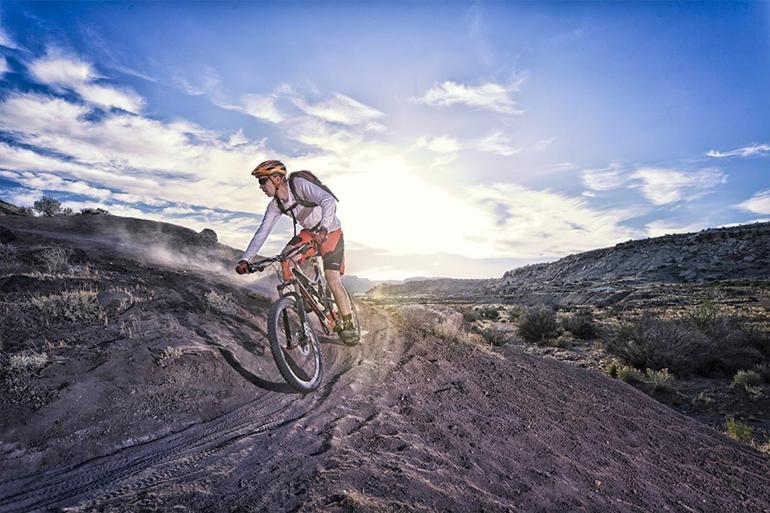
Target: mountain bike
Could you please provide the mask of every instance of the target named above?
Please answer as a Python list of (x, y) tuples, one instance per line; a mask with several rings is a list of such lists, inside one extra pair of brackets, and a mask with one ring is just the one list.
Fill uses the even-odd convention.
[[(274, 264), (280, 264), (279, 276), (282, 282), (277, 286), (279, 299), (272, 304), (268, 316), (268, 337), (272, 353), (280, 373), (289, 385), (299, 392), (306, 393), (317, 389), (323, 378), (323, 363), (318, 336), (314, 327), (310, 324), (311, 314), (315, 314), (325, 335), (330, 335), (341, 330), (342, 318), (324, 275), (316, 243), (307, 242), (297, 246), (283, 254), (251, 263), (249, 267), (250, 272), (260, 272)], [(354, 328), (360, 338), (360, 326), (356, 309), (348, 292)], [(310, 262), (312, 279), (303, 272), (302, 265), (306, 262)], [(356, 342), (346, 344), (355, 346)]]

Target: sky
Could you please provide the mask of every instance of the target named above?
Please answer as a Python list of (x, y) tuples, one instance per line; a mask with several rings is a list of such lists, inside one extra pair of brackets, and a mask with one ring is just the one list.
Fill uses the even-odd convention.
[[(213, 228), (223, 243), (245, 249), (269, 202), (249, 172), (262, 160), (281, 159), (291, 170), (312, 169), (335, 193), (345, 238), (347, 273), (372, 279), (399, 279), (412, 276), (499, 277), (508, 269), (630, 240), (770, 219), (770, 3), (514, 2), (317, 2), (189, 3), (3, 2), (0, 6), (0, 198), (23, 207), (48, 194), (76, 211), (86, 207), (102, 207), (114, 214), (170, 222), (196, 229)], [(291, 236), (291, 220), (284, 219), (259, 253), (275, 255)]]

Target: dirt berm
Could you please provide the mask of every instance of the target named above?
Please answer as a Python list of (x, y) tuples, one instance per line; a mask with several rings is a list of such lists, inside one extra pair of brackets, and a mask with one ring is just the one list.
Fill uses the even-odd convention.
[(175, 512), (322, 511), (572, 511), (770, 512), (770, 458), (669, 409), (630, 386), (597, 373), (524, 354), (511, 347), (498, 350), (399, 330), (389, 313), (359, 303), (366, 333), (360, 346), (350, 348), (325, 339), (326, 378), (319, 391), (303, 396), (292, 392), (279, 378), (264, 337), (267, 288), (231, 272), (233, 251), (223, 246), (200, 246), (189, 233), (143, 221), (104, 217), (97, 222), (79, 216), (54, 219), (0, 218), (17, 238), (4, 246), (0, 280), (2, 362), (0, 421), (0, 512), (45, 511)]

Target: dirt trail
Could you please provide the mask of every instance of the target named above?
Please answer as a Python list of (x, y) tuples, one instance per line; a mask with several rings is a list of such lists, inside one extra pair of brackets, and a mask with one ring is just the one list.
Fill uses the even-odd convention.
[(663, 406), (629, 386), (591, 372), (509, 350), (497, 355), (463, 344), (428, 338), (410, 341), (398, 336), (383, 316), (366, 309), (365, 319), (370, 331), (356, 349), (325, 343), (324, 356), (329, 364), (325, 385), (316, 393), (305, 396), (261, 390), (251, 402), (217, 418), (107, 456), (0, 484), (0, 512), (45, 510), (90, 511), (658, 511), (770, 512), (770, 460)]
[(16, 512), (42, 510), (67, 506), (69, 511), (100, 510), (107, 506), (110, 511), (136, 511), (138, 507), (162, 510), (174, 504), (185, 505), (192, 511), (227, 511), (242, 500), (249, 510), (260, 507), (254, 500), (256, 495), (266, 511), (282, 510), (287, 501), (306, 490), (302, 485), (320, 468), (313, 461), (323, 462), (329, 446), (326, 434), (332, 412), (363, 387), (371, 386), (388, 365), (375, 369), (375, 361), (382, 362), (393, 339), (387, 336), (387, 322), (382, 316), (370, 315), (367, 322), (370, 329), (359, 346), (351, 348), (325, 340), (324, 353), (327, 370), (325, 383), (316, 393), (305, 396), (255, 389), (255, 399), (247, 404), (209, 421), (193, 425), (181, 431), (101, 457), (41, 473), (6, 480), (0, 483), (0, 512)]
[[(169, 331), (144, 329), (142, 337), (101, 340), (94, 334), (87, 348), (69, 348), (70, 364), (48, 365), (37, 378), (45, 385), (80, 379), (63, 390), (64, 398), (78, 398), (72, 390), (110, 389), (114, 395), (86, 395), (86, 402), (63, 405), (61, 396), (12, 425), (4, 418), (2, 440), (27, 440), (20, 431), (35, 430), (47, 452), (0, 450), (0, 513), (36, 511), (109, 512), (446, 511), (572, 511), (770, 512), (770, 459), (664, 406), (628, 385), (591, 371), (527, 355), (512, 347), (499, 350), (397, 330), (387, 313), (365, 304), (359, 305), (366, 333), (360, 345), (350, 348), (327, 339), (322, 347), (327, 372), (321, 389), (303, 397), (281, 383), (264, 342), (264, 303), (256, 303), (247, 293), (212, 276), (176, 272), (114, 259), (114, 254), (101, 266), (100, 280), (130, 278), (153, 292), (131, 312), (138, 327), (157, 311), (169, 318)], [(196, 349), (165, 370), (153, 364), (152, 348), (165, 346), (173, 336)], [(200, 299), (210, 289), (233, 295), (237, 308), (254, 308), (254, 315), (214, 313)], [(90, 400), (126, 402), (122, 410), (148, 406), (147, 413), (92, 407)], [(96, 422), (102, 423), (79, 453), (77, 435)], [(75, 413), (75, 420), (56, 413), (65, 405)], [(62, 426), (35, 426), (52, 420), (62, 421)], [(7, 292), (4, 301), (16, 302), (17, 292)], [(130, 381), (140, 371), (144, 382)], [(117, 431), (103, 436), (102, 428)]]

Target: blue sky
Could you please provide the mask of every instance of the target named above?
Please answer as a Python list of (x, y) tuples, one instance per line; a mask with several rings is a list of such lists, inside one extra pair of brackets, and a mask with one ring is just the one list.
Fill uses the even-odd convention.
[[(170, 221), (197, 229), (212, 227), (229, 245), (245, 248), (268, 202), (248, 173), (261, 159), (280, 158), (291, 169), (313, 169), (338, 194), (350, 273), (373, 278), (420, 276), (491, 277), (524, 263), (543, 261), (632, 239), (770, 219), (770, 3), (597, 3), (421, 2), (139, 3), (2, 3), (0, 14), (0, 197), (23, 206), (48, 193), (74, 209), (98, 205), (116, 214)], [(277, 252), (291, 233), (289, 221), (277, 229), (261, 253)]]

